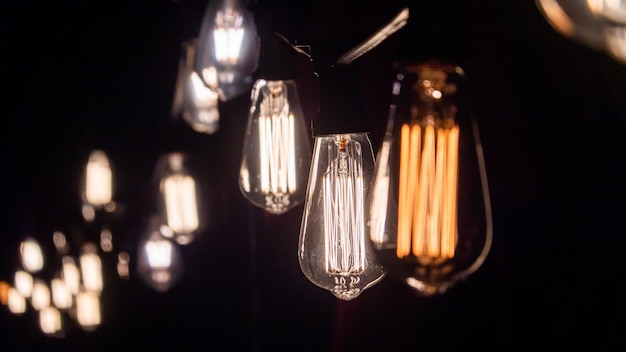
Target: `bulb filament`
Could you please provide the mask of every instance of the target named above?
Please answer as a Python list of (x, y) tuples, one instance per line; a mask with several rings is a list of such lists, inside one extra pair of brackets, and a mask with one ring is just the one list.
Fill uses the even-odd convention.
[(423, 265), (436, 265), (454, 257), (457, 240), (457, 186), (459, 126), (455, 124), (450, 128), (436, 128), (431, 124), (422, 127), (417, 124), (404, 124), (401, 129), (398, 222), (398, 240), (396, 252), (398, 258), (414, 255)]
[(326, 271), (331, 274), (354, 275), (362, 273), (365, 269), (364, 214), (362, 155), (360, 143), (341, 136), (336, 142), (338, 150), (329, 145), (329, 160), (333, 160), (323, 178), (323, 194), (324, 210)]
[(173, 175), (166, 178), (164, 182), (164, 192), (168, 226), (176, 233), (185, 234), (191, 233), (197, 229), (199, 225), (196, 196), (195, 183), (191, 176), (183, 175)]
[(228, 8), (223, 11), (218, 11), (215, 20), (215, 28), (213, 33), (215, 44), (215, 54), (217, 61), (223, 64), (235, 65), (238, 61), (245, 31), (242, 25), (243, 23), (243, 18), (240, 13), (230, 8)]
[(268, 82), (269, 91), (261, 102), (259, 120), (260, 167), (261, 191), (267, 195), (266, 200), (268, 206), (275, 207), (279, 210), (290, 204), (289, 195), (296, 190), (295, 148), (294, 133), (294, 115), (290, 112), (286, 89), (281, 81)]

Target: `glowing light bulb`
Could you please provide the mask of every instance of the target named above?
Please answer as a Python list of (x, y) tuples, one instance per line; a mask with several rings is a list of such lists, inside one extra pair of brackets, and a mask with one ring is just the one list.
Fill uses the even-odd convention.
[(111, 203), (113, 190), (112, 181), (112, 170), (106, 153), (100, 150), (95, 150), (90, 154), (85, 171), (84, 178), (84, 182), (82, 195), (85, 205), (91, 209), (91, 214), (89, 209), (83, 209), (83, 214), (87, 220), (93, 220), (94, 215), (92, 210), (101, 208)]
[(31, 304), (34, 309), (38, 311), (49, 306), (50, 306), (50, 291), (46, 283), (39, 279), (34, 280), (33, 288), (31, 298)]
[(227, 101), (241, 94), (249, 89), (253, 83), (251, 75), (258, 66), (260, 41), (257, 35), (253, 13), (247, 10), (249, 2), (240, 0), (218, 0), (209, 2), (205, 12), (198, 39), (195, 67), (207, 86), (217, 92), (221, 100)]
[(24, 297), (29, 297), (32, 295), (33, 285), (34, 280), (31, 274), (27, 272), (22, 270), (15, 271), (14, 280), (14, 285), (18, 292)]
[(98, 293), (91, 291), (87, 291), (81, 290), (76, 297), (76, 317), (77, 321), (82, 328), (87, 331), (94, 331), (101, 323), (101, 314), (100, 299)]
[(165, 292), (178, 282), (182, 274), (182, 261), (179, 247), (167, 238), (172, 236), (164, 236), (163, 232), (171, 231), (166, 225), (159, 225), (158, 217), (154, 217), (152, 221), (150, 230), (147, 236), (142, 239), (139, 244), (138, 257), (138, 273), (142, 280), (150, 287), (160, 292)]
[(14, 314), (18, 315), (23, 314), (26, 310), (26, 300), (24, 296), (20, 293), (18, 289), (10, 287), (8, 291), (8, 297), (7, 304), (10, 311)]
[(85, 290), (89, 291), (98, 292), (102, 291), (103, 287), (102, 267), (101, 260), (98, 254), (98, 250), (96, 245), (92, 243), (87, 243), (83, 245), (81, 256), (79, 257), (80, 263), (80, 267), (82, 280)]
[(172, 112), (175, 117), (182, 115), (183, 119), (197, 132), (209, 134), (215, 133), (219, 127), (219, 114), (218, 103), (219, 97), (215, 89), (217, 77), (210, 77), (211, 86), (207, 86), (195, 70), (195, 64), (197, 44), (197, 38), (184, 43), (179, 66), (178, 75)]
[(59, 310), (54, 307), (47, 307), (39, 310), (39, 324), (41, 329), (44, 334), (49, 335), (58, 336), (62, 331), (62, 318)]
[(73, 303), (73, 297), (71, 292), (66, 283), (63, 279), (59, 277), (55, 277), (51, 282), (52, 300), (55, 307), (59, 309), (64, 310), (71, 308)]
[(65, 283), (72, 295), (78, 294), (80, 287), (80, 271), (73, 257), (69, 256), (64, 256), (62, 259), (62, 277)]
[(366, 133), (356, 133), (315, 137), (313, 160), (311, 167), (306, 201), (300, 234), (298, 259), (302, 270), (307, 278), (315, 284), (330, 291), (337, 297), (344, 300), (354, 299), (365, 290), (381, 280), (385, 274), (385, 270), (377, 261), (365, 232), (365, 214), (366, 198), (369, 191), (374, 167), (374, 158), (371, 144)]
[(550, 25), (559, 33), (564, 36), (593, 49), (603, 51), (621, 63), (626, 64), (626, 3), (622, 0), (596, 0), (576, 1), (554, 0), (534, 0), (537, 6)]
[(483, 158), (477, 127), (471, 118), (464, 72), (459, 66), (443, 63), (409, 64), (401, 70), (393, 87), (394, 100), (390, 109), (388, 128), (379, 152), (372, 193), (369, 202), (369, 235), (378, 257), (390, 275), (400, 279), (421, 294), (430, 295), (443, 292), (478, 269), (484, 261), (490, 249), (492, 232), (490, 204)]
[(27, 271), (31, 273), (35, 273), (39, 271), (43, 268), (44, 262), (43, 254), (41, 248), (39, 244), (34, 238), (28, 238), (22, 242), (20, 246), (20, 251), (22, 263), (23, 268)]
[(305, 197), (307, 177), (311, 154), (310, 141), (300, 103), (295, 82), (288, 80), (271, 81), (259, 80), (255, 83), (252, 93), (252, 101), (245, 139), (239, 182), (242, 193), (251, 203), (273, 214), (282, 214), (303, 202)]
[(164, 157), (164, 167), (161, 178), (160, 187), (163, 206), (164, 216), (166, 224), (170, 231), (163, 232), (163, 235), (169, 235), (173, 236), (177, 243), (185, 245), (192, 242), (200, 225), (196, 184), (194, 178), (190, 176), (184, 166), (185, 156), (180, 153), (170, 153)]

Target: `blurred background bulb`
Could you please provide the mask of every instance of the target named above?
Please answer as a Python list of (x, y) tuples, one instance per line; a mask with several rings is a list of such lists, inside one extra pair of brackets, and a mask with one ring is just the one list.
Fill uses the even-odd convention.
[(25, 271), (21, 270), (16, 270), (14, 277), (14, 286), (20, 294), (24, 297), (30, 297), (32, 293), (34, 280), (31, 274)]
[(60, 311), (54, 307), (50, 306), (44, 308), (39, 311), (39, 324), (41, 329), (44, 334), (49, 335), (58, 335), (62, 330), (62, 317)]
[(394, 101), (390, 108), (388, 126), (378, 155), (373, 187), (369, 203), (368, 232), (379, 259), (391, 275), (403, 281), (420, 293), (430, 295), (443, 292), (481, 266), (490, 249), (492, 232), (490, 204), (483, 157), (477, 127), (472, 119), (464, 73), (460, 67), (451, 64), (433, 63), (409, 64), (399, 69), (393, 88)]
[(14, 287), (10, 287), (8, 291), (7, 305), (9, 309), (12, 313), (17, 315), (22, 314), (26, 311), (26, 300), (24, 296)]
[(101, 315), (101, 304), (99, 296), (97, 292), (84, 290), (81, 290), (76, 297), (76, 319), (81, 328), (87, 331), (94, 331), (101, 323), (102, 318)]
[(164, 236), (163, 232), (171, 231), (168, 227), (162, 224), (158, 221), (159, 217), (154, 217), (151, 222), (148, 234), (139, 242), (137, 266), (138, 274), (144, 283), (155, 290), (160, 292), (164, 292), (168, 290), (177, 283), (181, 276), (183, 271), (182, 260), (179, 247), (168, 238), (172, 235)]
[(178, 75), (172, 112), (175, 117), (182, 116), (185, 121), (197, 132), (209, 134), (215, 133), (219, 127), (219, 116), (218, 101), (219, 97), (214, 87), (207, 86), (200, 76), (195, 70), (195, 64), (197, 44), (197, 38), (184, 43), (179, 65)]
[(91, 243), (85, 243), (82, 248), (82, 252), (79, 259), (82, 282), (85, 290), (95, 292), (99, 294), (103, 288), (103, 281), (102, 264), (96, 244)]
[(314, 150), (299, 241), (298, 259), (303, 273), (313, 283), (331, 292), (340, 299), (349, 300), (356, 298), (364, 290), (378, 282), (385, 276), (385, 270), (377, 261), (365, 232), (365, 213), (366, 199), (370, 188), (374, 166), (374, 157), (370, 141), (366, 133), (351, 133), (315, 137)]
[(52, 301), (55, 307), (61, 310), (66, 310), (72, 307), (73, 301), (73, 296), (65, 281), (59, 275), (51, 280), (51, 287)]
[(112, 171), (107, 154), (100, 150), (93, 150), (90, 155), (85, 169), (83, 191), (82, 193), (84, 202), (88, 205), (94, 208), (99, 208), (109, 204), (112, 200)]
[(578, 42), (588, 47), (605, 52), (619, 62), (626, 64), (626, 1), (620, 0), (535, 0), (539, 10), (553, 28), (562, 35)]
[(252, 91), (250, 112), (244, 142), (239, 181), (241, 192), (252, 204), (274, 214), (282, 214), (303, 202), (305, 196), (308, 170), (311, 152), (310, 141), (295, 82), (291, 80), (265, 80), (261, 79), (256, 82)]
[(74, 295), (78, 294), (80, 287), (80, 282), (81, 280), (80, 275), (80, 271), (78, 267), (74, 258), (70, 256), (64, 256), (62, 259), (62, 277), (66, 285), (70, 292)]
[(47, 285), (44, 281), (40, 279), (36, 279), (33, 284), (31, 299), (31, 304), (34, 309), (38, 311), (47, 307), (50, 306), (50, 291)]
[(209, 2), (205, 12), (198, 38), (197, 50), (195, 62), (195, 71), (200, 75), (206, 86), (216, 91), (219, 95), (220, 100), (227, 101), (247, 91), (253, 83), (251, 75), (257, 67), (259, 53), (260, 41), (257, 35), (254, 16), (248, 9), (249, 1), (241, 0), (216, 0)]
[(187, 244), (193, 241), (200, 224), (196, 183), (185, 167), (185, 156), (180, 153), (171, 153), (164, 156), (163, 165), (163, 169), (161, 173), (160, 188), (163, 216), (165, 223), (169, 230), (162, 233), (162, 235), (173, 237), (178, 244)]
[(43, 254), (41, 248), (39, 244), (34, 238), (28, 238), (21, 242), (20, 251), (22, 266), (25, 270), (31, 273), (35, 273), (39, 271), (43, 268), (44, 262)]

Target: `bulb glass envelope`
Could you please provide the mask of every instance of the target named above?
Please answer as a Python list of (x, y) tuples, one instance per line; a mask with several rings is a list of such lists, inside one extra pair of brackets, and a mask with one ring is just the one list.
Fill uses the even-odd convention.
[(390, 107), (388, 127), (377, 157), (377, 167), (369, 203), (368, 232), (378, 257), (391, 276), (400, 279), (421, 294), (430, 295), (444, 292), (460, 280), (465, 278), (481, 266), (490, 249), (492, 233), (491, 210), (483, 157), (476, 124), (472, 118), (465, 75), (461, 68), (452, 64), (431, 62), (416, 64), (408, 64), (400, 67), (393, 88), (393, 102)]
[(350, 133), (315, 137), (315, 143), (306, 200), (299, 238), (298, 258), (302, 271), (311, 282), (329, 291), (342, 300), (352, 300), (384, 277), (385, 271), (376, 258), (365, 232), (365, 220), (366, 198), (370, 188), (374, 166), (374, 158), (371, 144), (366, 133)]

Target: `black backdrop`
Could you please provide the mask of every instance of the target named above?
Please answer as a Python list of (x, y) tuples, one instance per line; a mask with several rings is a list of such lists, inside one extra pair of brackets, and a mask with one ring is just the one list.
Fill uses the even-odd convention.
[[(159, 348), (167, 350), (318, 351), (401, 350), (528, 350), (547, 345), (563, 349), (576, 346), (597, 350), (624, 350), (626, 331), (624, 246), (626, 201), (626, 67), (605, 55), (561, 37), (547, 24), (532, 2), (476, 1), (445, 1), (416, 7), (423, 25), (413, 28), (414, 37), (399, 44), (409, 56), (429, 52), (463, 61), (471, 80), (486, 159), (494, 219), (494, 244), (486, 262), (478, 272), (443, 296), (428, 299), (417, 297), (407, 288), (387, 278), (352, 302), (343, 302), (309, 282), (299, 270), (296, 253), (302, 206), (276, 217), (251, 206), (238, 191), (237, 179), (248, 101), (247, 95), (220, 105), (222, 120), (217, 134), (201, 135), (170, 115), (181, 42), (197, 35), (206, 2), (157, 0), (148, 2), (113, 1), (97, 2), (35, 1), (2, 5), (2, 148), (0, 246), (0, 280), (10, 281), (17, 266), (18, 243), (26, 236), (38, 237), (47, 251), (47, 263), (58, 263), (51, 241), (52, 230), (64, 230), (77, 244), (95, 236), (80, 224), (78, 182), (88, 152), (97, 147), (109, 152), (116, 178), (116, 199), (125, 209), (113, 226), (115, 249), (133, 252), (155, 207), (154, 167), (160, 154), (180, 149), (190, 155), (189, 168), (199, 177), (208, 225), (198, 239), (182, 249), (185, 272), (179, 283), (165, 294), (150, 290), (133, 273), (128, 281), (115, 276), (115, 253), (104, 253), (103, 323), (95, 332), (83, 332), (70, 321), (64, 339), (47, 338), (40, 332), (33, 312), (14, 317), (4, 306), (0, 311), (0, 350), (5, 351), (38, 350), (93, 351)], [(311, 44), (312, 53), (332, 57), (365, 38), (395, 13), (402, 2), (313, 1), (305, 3), (271, 0), (261, 2), (264, 18), (272, 27), (299, 44)], [(349, 94), (363, 94), (373, 145), (377, 147), (385, 125), (390, 67), (397, 46), (384, 45), (362, 59), (362, 84)], [(425, 50), (406, 50), (410, 44)]]

